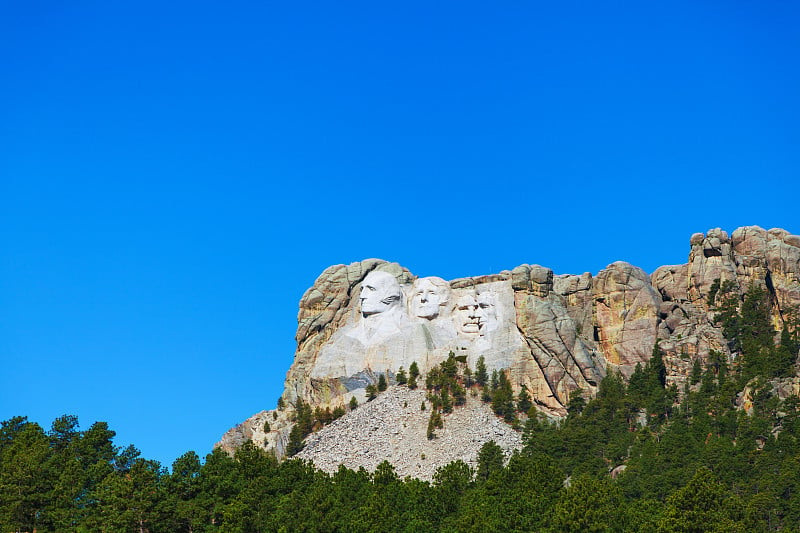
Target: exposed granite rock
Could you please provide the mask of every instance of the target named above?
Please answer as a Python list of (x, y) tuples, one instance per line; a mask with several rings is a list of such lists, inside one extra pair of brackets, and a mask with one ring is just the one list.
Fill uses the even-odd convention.
[(593, 322), (593, 299), (592, 292), (593, 280), (591, 274), (587, 272), (581, 275), (562, 275), (554, 277), (553, 291), (556, 295), (560, 296), (564, 302), (568, 314), (575, 324), (576, 330), (588, 345), (594, 347), (592, 334)]
[(772, 292), (775, 298), (773, 313), (775, 326), (780, 329), (783, 319), (783, 313), (800, 308), (800, 238), (781, 229), (771, 229), (767, 231), (757, 226), (738, 228), (733, 234), (732, 242), (737, 262), (737, 273), (743, 292), (753, 283)]
[[(659, 267), (650, 277), (639, 268), (624, 262), (613, 263), (596, 275), (556, 275), (546, 267), (525, 264), (499, 273), (446, 281), (436, 277), (418, 278), (398, 264), (375, 259), (328, 267), (302, 297), (298, 315), (297, 350), (285, 382), (283, 411), (262, 411), (226, 433), (219, 445), (230, 452), (247, 439), (283, 455), (292, 425), (291, 410), (299, 397), (314, 407), (343, 407), (354, 395), (362, 407), (309, 438), (308, 454), (325, 455), (316, 439), (327, 439), (345, 424), (368, 424), (364, 414), (398, 398), (399, 391), (366, 404), (365, 387), (384, 373), (392, 384), (397, 371), (416, 361), (423, 374), (446, 358), (449, 352), (465, 357), (472, 369), (480, 356), (490, 369), (506, 369), (516, 392), (525, 385), (540, 410), (550, 416), (562, 416), (570, 396), (576, 389), (591, 397), (607, 372), (618, 370), (626, 377), (650, 358), (656, 340), (664, 353), (668, 381), (682, 388), (696, 359), (704, 363), (716, 352), (735, 361), (707, 303), (710, 289), (716, 280), (730, 280), (741, 297), (752, 283), (764, 287), (772, 299), (775, 330), (781, 330), (786, 317), (800, 307), (800, 238), (783, 230), (748, 226), (729, 234), (718, 228), (691, 236), (688, 263)], [(419, 414), (404, 410), (397, 411), (407, 424), (403, 432), (380, 438), (391, 444), (391, 452), (363, 450), (372, 465), (392, 457), (405, 462), (403, 473), (428, 476), (438, 466), (436, 457), (452, 460), (444, 451), (430, 455), (424, 472), (401, 448), (416, 449), (408, 429)], [(464, 410), (481, 423), (463, 422), (469, 429), (493, 421), (474, 409), (484, 409), (485, 405)], [(351, 461), (351, 449), (327, 440), (332, 448), (346, 450), (321, 462)], [(457, 425), (447, 423), (437, 445), (449, 443), (447, 427)], [(410, 409), (418, 409), (420, 401), (409, 402)], [(427, 445), (423, 430), (420, 444)]]
[(594, 310), (598, 344), (608, 364), (618, 368), (627, 378), (632, 374), (637, 363), (644, 363), (650, 358), (657, 335), (661, 297), (653, 288), (647, 275), (644, 271), (625, 262), (614, 262), (595, 277), (593, 290), (595, 305)]
[(730, 239), (727, 232), (715, 227), (706, 234), (694, 234), (691, 239), (691, 250), (689, 255), (688, 272), (688, 299), (693, 303), (707, 310), (706, 298), (712, 285), (717, 278), (722, 282), (729, 280), (736, 281), (736, 264), (733, 255)]

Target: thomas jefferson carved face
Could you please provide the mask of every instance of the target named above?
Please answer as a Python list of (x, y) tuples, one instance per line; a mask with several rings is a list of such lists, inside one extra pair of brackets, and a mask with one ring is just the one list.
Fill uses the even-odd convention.
[(363, 279), (360, 295), (360, 303), (362, 315), (365, 317), (386, 311), (399, 304), (401, 297), (401, 288), (395, 277), (385, 272), (379, 271), (372, 271)]
[(440, 313), (441, 306), (445, 305), (449, 298), (449, 285), (444, 279), (433, 277), (419, 279), (415, 284), (411, 299), (411, 311), (414, 316), (431, 320), (437, 317)]

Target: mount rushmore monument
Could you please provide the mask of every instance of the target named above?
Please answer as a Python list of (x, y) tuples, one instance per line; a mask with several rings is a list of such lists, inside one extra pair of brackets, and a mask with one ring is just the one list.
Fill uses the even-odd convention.
[(715, 280), (731, 281), (742, 296), (752, 283), (764, 287), (770, 296), (775, 329), (779, 331), (787, 313), (800, 307), (800, 238), (780, 229), (738, 228), (732, 235), (718, 228), (691, 236), (688, 263), (660, 267), (650, 274), (626, 262), (614, 262), (598, 273), (556, 275), (547, 267), (526, 264), (494, 274), (445, 281), (437, 277), (417, 277), (399, 264), (373, 259), (328, 267), (302, 297), (298, 314), (297, 347), (281, 399), (285, 409), (260, 412), (226, 433), (219, 445), (230, 451), (249, 438), (282, 455), (291, 423), (291, 406), (300, 399), (315, 408), (345, 406), (353, 396), (361, 403), (366, 399), (365, 388), (384, 374), (391, 383), (398, 371), (416, 362), (423, 374), (453, 352), (473, 367), (482, 356), (488, 369), (505, 369), (516, 391), (525, 386), (539, 409), (553, 416), (563, 415), (571, 394), (577, 391), (591, 397), (607, 372), (618, 371), (627, 377), (651, 356), (656, 340), (663, 352), (669, 381), (681, 387), (697, 358), (704, 362), (712, 350), (734, 358), (706, 300)]

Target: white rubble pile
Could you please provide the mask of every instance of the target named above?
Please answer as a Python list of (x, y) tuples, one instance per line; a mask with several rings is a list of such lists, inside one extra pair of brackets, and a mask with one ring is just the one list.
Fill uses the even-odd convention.
[[(370, 402), (365, 403), (307, 438), (305, 447), (296, 457), (312, 461), (318, 468), (331, 473), (336, 471), (341, 464), (350, 469), (364, 468), (372, 472), (378, 464), (385, 460), (391, 463), (401, 478), (408, 476), (431, 481), (436, 469), (459, 459), (476, 469), (478, 452), (483, 444), (491, 440), (498, 444), (508, 456), (514, 450), (522, 448), (522, 435), (496, 416), (489, 405), (482, 402), (479, 397), (468, 394), (466, 405), (455, 407), (452, 413), (444, 416), (444, 428), (436, 430), (436, 438), (427, 440), (427, 429), (431, 406), (423, 389), (411, 390), (401, 386), (393, 386)], [(423, 400), (427, 410), (420, 410)]]

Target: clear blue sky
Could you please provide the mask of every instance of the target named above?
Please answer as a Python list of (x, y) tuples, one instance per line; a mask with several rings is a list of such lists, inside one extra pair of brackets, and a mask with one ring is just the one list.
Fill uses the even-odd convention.
[(328, 265), (375, 257), (396, 261), (418, 274), (451, 278), (495, 272), (534, 262), (563, 273), (596, 272), (617, 259), (645, 268), (685, 262), (692, 232), (754, 224), (800, 233), (800, 13), (797, 2), (394, 2), (181, 2), (34, 1), (1, 3), (0, 32), (0, 420), (23, 414), (45, 426), (62, 413), (77, 414), (84, 429), (97, 420), (108, 421), (122, 446), (132, 443), (167, 466), (188, 449), (204, 455), (228, 428), (275, 403), (293, 356), (297, 306), (302, 293)]

